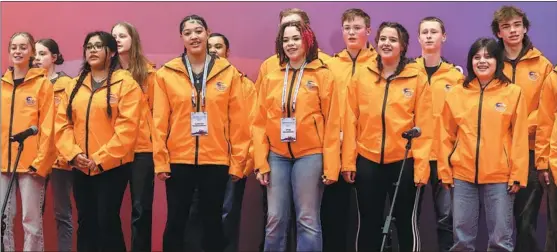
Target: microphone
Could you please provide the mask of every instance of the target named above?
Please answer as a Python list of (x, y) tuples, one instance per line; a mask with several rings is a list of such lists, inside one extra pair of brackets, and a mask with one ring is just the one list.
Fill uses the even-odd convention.
[(35, 135), (38, 133), (38, 129), (37, 126), (34, 125), (21, 132), (14, 135), (9, 138), (10, 142), (20, 142), (24, 141), (27, 137)]
[(420, 136), (421, 136), (421, 130), (420, 128), (416, 126), (411, 129), (407, 131), (403, 132), (402, 137), (408, 139), (416, 138)]

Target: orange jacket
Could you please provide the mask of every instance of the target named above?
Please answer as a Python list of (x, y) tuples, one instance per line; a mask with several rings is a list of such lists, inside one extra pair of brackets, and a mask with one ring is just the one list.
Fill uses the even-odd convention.
[[(58, 77), (56, 79), (53, 87), (54, 95), (54, 113), (58, 112), (58, 107), (62, 99), (67, 88), (71, 86), (73, 81), (71, 77), (68, 77), (64, 72), (60, 72)], [(58, 157), (55, 163), (54, 162), (53, 168), (66, 170), (70, 170), (73, 168), (69, 164), (67, 160), (66, 161), (56, 148), (57, 157)], [(54, 117), (55, 119), (55, 114)], [(54, 145), (54, 140), (53, 143)]]
[[(464, 76), (454, 65), (443, 60), (438, 69), (428, 80), (432, 96), (432, 104), (433, 118), (434, 122), (438, 120), (444, 105), (446, 94), (454, 85), (461, 84), (464, 82)], [(415, 60), (417, 64), (427, 77), (427, 75), (424, 58), (419, 57)], [(430, 160), (437, 160), (436, 154), (438, 149), (437, 143), (434, 139), (432, 146)], [(437, 132), (436, 126), (435, 122), (433, 132)]]
[[(358, 54), (354, 60), (346, 50), (346, 49), (337, 54), (335, 54), (332, 58), (325, 62), (326, 64), (331, 70), (335, 76), (335, 83), (338, 90), (339, 96), (339, 103), (340, 121), (343, 121), (345, 109), (346, 89), (352, 77), (355, 73), (357, 69), (362, 69), (361, 65), (362, 66), (369, 65), (376, 61), (377, 53), (372, 47), (368, 50), (361, 50)], [(342, 123), (341, 125), (341, 133), (342, 131)], [(342, 139), (342, 133), (341, 136)]]
[(56, 152), (53, 140), (53, 120), (54, 116), (53, 97), (53, 88), (51, 83), (46, 76), (46, 70), (37, 68), (31, 68), (27, 73), (23, 83), (14, 88), (13, 76), (13, 72), (8, 70), (2, 78), (1, 90), (2, 98), (2, 172), (7, 172), (8, 164), (10, 162), (10, 170), (13, 171), (18, 147), (18, 143), (9, 143), (9, 137), (27, 129), (33, 125), (37, 126), (39, 130), (37, 135), (28, 137), (24, 142), (24, 148), (20, 158), (16, 172), (22, 173), (27, 172), (29, 167), (31, 166), (37, 169), (37, 174), (43, 177), (50, 173), (53, 164), (56, 159)]
[[(179, 163), (201, 165), (229, 165), (229, 173), (242, 178), (248, 152), (249, 140), (248, 113), (245, 109), (246, 104), (243, 93), (244, 85), (240, 73), (225, 58), (214, 58), (214, 64), (207, 75), (206, 100), (206, 107), (201, 111), (201, 96), (195, 91), (198, 106), (194, 108), (191, 100), (192, 88), (187, 70), (180, 56), (166, 63), (162, 68), (157, 71), (157, 85), (155, 89), (154, 109), (153, 113), (154, 131), (153, 137), (155, 173), (170, 172), (170, 164)], [(208, 135), (195, 137), (191, 132), (191, 112), (207, 111), (208, 121)]]
[(406, 140), (401, 136), (403, 132), (411, 129), (416, 126), (421, 128), (421, 136), (413, 140), (412, 147), (408, 157), (414, 157), (414, 183), (427, 183), (430, 173), (429, 160), (433, 129), (431, 101), (431, 92), (427, 83), (427, 76), (410, 63), (404, 69), (400, 74), (390, 81), (385, 80), (380, 74), (376, 62), (355, 73), (347, 91), (347, 103), (344, 120), (344, 138), (342, 148), (342, 171), (356, 171), (356, 159), (358, 154), (376, 163), (385, 164), (401, 161), (404, 157)]
[[(299, 70), (289, 69), (287, 90), (289, 90), (285, 98), (287, 110), (284, 114), (281, 108), (285, 68), (278, 69), (266, 75), (262, 82), (257, 104), (257, 112), (253, 128), (255, 166), (262, 174), (272, 171), (268, 162), (268, 152), (272, 151), (284, 157), (295, 158), (318, 153), (323, 153), (324, 178), (336, 181), (338, 178), (340, 161), (339, 157), (340, 143), (339, 139), (340, 125), (338, 110), (334, 110), (331, 105), (332, 101), (338, 98), (334, 92), (334, 77), (331, 71), (318, 58), (305, 66), (296, 102), (296, 110), (292, 114), (292, 99)], [(296, 124), (297, 142), (281, 142), (281, 121), (283, 117), (296, 117)]]
[(543, 83), (547, 76), (552, 72), (553, 66), (546, 57), (545, 58), (537, 48), (532, 47), (527, 49), (523, 56), (518, 58), (517, 62), (514, 66), (508, 59), (505, 62), (504, 71), (505, 75), (514, 83), (515, 83), (521, 87), (525, 96), (525, 103), (527, 107), (528, 117), (529, 147), (530, 151), (535, 149), (535, 138), (536, 134), (539, 99)]
[[(549, 168), (554, 169), (557, 167), (554, 163), (553, 157), (556, 153), (553, 153), (554, 143), (557, 137), (554, 132), (557, 129), (554, 125), (556, 121), (554, 116), (557, 112), (557, 66), (553, 73), (548, 76), (545, 80), (543, 86), (540, 97), (540, 101), (538, 113), (538, 125), (536, 133), (536, 165), (537, 169), (544, 170)], [(552, 173), (557, 177), (557, 170)]]
[[(281, 67), (279, 59), (276, 54), (268, 58), (261, 64), (256, 82), (255, 83), (255, 88), (257, 92), (259, 92), (261, 85), (261, 83), (266, 76), (270, 73), (274, 71), (274, 70), (281, 69)], [(318, 58), (325, 62), (327, 61), (332, 57), (323, 52), (320, 49), (318, 52)]]
[(482, 90), (477, 79), (474, 79), (466, 89), (463, 85), (456, 85), (447, 95), (441, 115), (438, 121), (438, 130), (436, 134), (436, 139), (440, 148), (438, 155), (438, 176), (444, 183), (453, 184), (453, 178), (477, 184), (500, 183), (506, 183), (510, 185), (519, 181), (521, 188), (527, 185), (529, 155), (528, 154), (528, 140), (526, 100), (521, 89), (518, 85), (510, 84), (506, 85), (497, 80), (493, 80)]
[(74, 81), (66, 90), (59, 105), (55, 123), (56, 135), (56, 145), (65, 160), (73, 160), (78, 154), (82, 153), (99, 165), (100, 170), (92, 171), (81, 169), (85, 173), (92, 176), (133, 161), (134, 157), (133, 147), (135, 146), (140, 116), (141, 89), (128, 71), (124, 70), (115, 70), (111, 77), (111, 86), (110, 105), (112, 109), (112, 118), (107, 116), (107, 82), (105, 81), (101, 87), (92, 92), (91, 73), (87, 75), (72, 102), (72, 121), (68, 120), (66, 111), (69, 103), (70, 96), (78, 81)]
[(153, 122), (152, 112), (153, 110), (153, 105), (154, 89), (156, 81), (156, 71), (152, 65), (148, 65), (148, 75), (142, 86), (142, 95), (140, 105), (140, 113), (139, 130), (136, 144), (134, 149), (136, 153), (147, 152), (152, 152), (153, 147), (151, 134)]
[(253, 154), (254, 156), (252, 126), (255, 119), (255, 114), (257, 99), (257, 95), (254, 84), (245, 74), (241, 73), (241, 77), (243, 85), (243, 98), (246, 104), (245, 105), (246, 111), (248, 111), (249, 115), (248, 119), (249, 123), (249, 135), (250, 137), (249, 142), (248, 153), (244, 170), (243, 169), (244, 176), (248, 176), (254, 169), (254, 163)]

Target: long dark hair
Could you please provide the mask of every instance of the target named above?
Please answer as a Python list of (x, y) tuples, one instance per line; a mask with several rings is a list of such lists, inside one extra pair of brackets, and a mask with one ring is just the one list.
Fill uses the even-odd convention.
[(494, 79), (497, 79), (504, 84), (512, 83), (510, 79), (504, 75), (503, 71), (504, 65), (504, 54), (503, 49), (495, 39), (491, 38), (478, 38), (472, 45), (469, 51), (467, 59), (467, 68), (468, 74), (463, 84), (464, 88), (468, 88), (471, 81), (478, 77), (475, 74), (472, 61), (474, 56), (482, 49), (485, 48), (488, 54), (496, 59), (496, 69), (494, 75)]
[[(408, 48), (409, 40), (409, 36), (408, 32), (405, 27), (400, 24), (396, 22), (383, 22), (379, 27), (376, 34), (375, 39), (377, 45), (380, 37), (380, 35), (382, 30), (386, 28), (392, 28), (396, 30), (398, 35), (399, 41), (401, 45), (401, 49), (399, 62), (395, 71), (393, 75), (388, 78), (394, 77), (401, 73), (406, 65), (410, 60), (406, 56)], [(380, 54), (377, 54), (377, 62), (379, 73), (381, 74), (384, 68)], [(378, 78), (376, 83), (380, 82), (380, 78)]]
[(280, 61), (281, 65), (289, 61), (289, 60), (284, 51), (283, 44), (284, 32), (287, 27), (294, 27), (300, 32), (303, 44), (306, 50), (306, 62), (310, 62), (318, 58), (318, 43), (315, 34), (308, 24), (303, 23), (296, 21), (294, 22), (288, 22), (281, 25), (276, 39), (275, 46), (276, 53)]
[(114, 37), (109, 33), (102, 31), (96, 31), (88, 34), (85, 39), (83, 45), (83, 62), (78, 80), (76, 85), (72, 91), (70, 96), (68, 105), (66, 113), (67, 113), (67, 117), (70, 122), (72, 121), (72, 103), (75, 96), (82, 85), (85, 78), (91, 71), (91, 67), (86, 59), (86, 48), (89, 41), (92, 37), (97, 36), (102, 41), (105, 52), (106, 57), (109, 57), (109, 53), (114, 53), (110, 61), (108, 77), (107, 78), (107, 113), (109, 117), (112, 117), (112, 112), (110, 104), (111, 84), (111, 78), (113, 73), (119, 66), (119, 56), (117, 48), (117, 43)]

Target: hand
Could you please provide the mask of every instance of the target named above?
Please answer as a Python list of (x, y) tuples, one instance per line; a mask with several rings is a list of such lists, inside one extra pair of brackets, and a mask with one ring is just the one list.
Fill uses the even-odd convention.
[(157, 173), (158, 180), (159, 178), (162, 181), (164, 181), (171, 177), (170, 174), (171, 173), (165, 172), (160, 172), (162, 173)]
[(231, 177), (232, 182), (236, 182), (240, 180), (241, 178), (237, 176), (233, 175), (230, 175)]
[(542, 186), (546, 186), (550, 184), (550, 178), (548, 170), (539, 170), (538, 173), (538, 177), (539, 181)]
[(327, 179), (323, 179), (323, 183), (326, 185), (330, 185), (336, 182), (337, 181)]
[(76, 156), (72, 162), (73, 165), (78, 167), (79, 168), (85, 169), (88, 168), (89, 162), (90, 161), (87, 157), (87, 156), (81, 153)]
[(344, 171), (346, 172), (342, 172), (342, 175), (344, 179), (346, 182), (351, 184), (355, 182), (355, 180), (356, 172), (352, 171)]
[(520, 190), (520, 186), (517, 184), (513, 184), (513, 185), (508, 187), (508, 189), (507, 189), (510, 194), (514, 194), (518, 192)]
[(97, 164), (96, 165), (95, 161), (91, 160), (87, 160), (90, 162), (87, 164), (87, 168), (91, 171), (95, 171), (99, 170), (99, 168)]
[(442, 183), (443, 188), (447, 190), (451, 190), (449, 189), (454, 188), (454, 184), (444, 183)]
[(270, 172), (264, 174), (258, 173), (257, 172), (256, 178), (260, 183), (260, 184), (264, 186), (268, 186), (270, 183)]
[(28, 172), (26, 172), (30, 175), (34, 176), (34, 177), (38, 176), (37, 171), (34, 167), (30, 166), (28, 169)]
[(424, 187), (422, 186), (426, 185), (423, 183), (418, 183), (414, 185), (418, 188)]

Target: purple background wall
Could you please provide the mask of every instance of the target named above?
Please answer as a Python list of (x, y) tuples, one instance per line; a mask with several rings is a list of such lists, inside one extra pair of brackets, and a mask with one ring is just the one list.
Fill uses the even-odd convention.
[[(399, 2), (393, 3), (383, 2), (212, 2), (65, 2), (1, 2), (2, 37), (0, 48), (2, 52), (1, 70), (5, 71), (9, 63), (6, 51), (11, 34), (17, 31), (30, 31), (36, 39), (50, 37), (58, 41), (66, 62), (59, 69), (76, 76), (81, 59), (81, 46), (86, 33), (96, 29), (109, 30), (113, 24), (119, 21), (128, 21), (139, 29), (145, 52), (158, 66), (182, 52), (182, 42), (179, 37), (179, 22), (184, 16), (195, 13), (205, 17), (211, 30), (226, 34), (231, 41), (231, 62), (255, 80), (259, 64), (273, 53), (279, 12), (283, 8), (294, 7), (301, 8), (308, 12), (322, 50), (330, 54), (340, 51), (344, 46), (342, 39), (340, 18), (343, 11), (349, 8), (361, 8), (371, 15), (373, 29), (370, 41), (374, 38), (376, 30), (381, 21), (396, 21), (401, 23), (412, 33), (408, 56), (418, 56), (420, 52), (417, 36), (418, 24), (421, 18), (432, 15), (437, 16), (445, 21), (448, 37), (444, 50), (445, 58), (464, 67), (467, 51), (473, 41), (480, 36), (492, 36), (490, 25), (493, 12), (505, 3), (457, 2)], [(535, 3), (517, 2), (513, 4), (523, 9), (529, 16), (532, 25), (529, 34), (536, 46), (553, 62), (557, 63), (557, 2)], [(260, 192), (254, 179), (250, 177), (245, 195), (241, 233), (241, 250), (256, 250), (261, 232), (261, 219)], [(164, 185), (157, 180), (153, 226), (153, 250), (160, 250), (166, 215)], [(428, 251), (434, 250), (435, 234), (429, 190), (426, 195), (421, 223), (424, 247)], [(52, 209), (52, 198), (49, 194), (45, 216), (45, 243), (48, 250), (56, 249), (55, 230)], [(122, 208), (123, 227), (129, 243), (129, 196), (128, 194)], [(544, 204), (541, 211), (539, 237), (542, 244), (546, 217)], [(485, 228), (479, 235), (481, 250), (485, 245)], [(22, 242), (22, 230), (17, 226), (18, 244)]]

